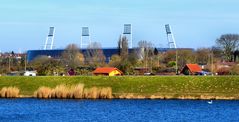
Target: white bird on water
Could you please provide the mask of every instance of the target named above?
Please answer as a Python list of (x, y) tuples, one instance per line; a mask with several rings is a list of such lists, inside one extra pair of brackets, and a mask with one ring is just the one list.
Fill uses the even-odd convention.
[(209, 104), (212, 104), (213, 103), (211, 99), (210, 101), (206, 102)]

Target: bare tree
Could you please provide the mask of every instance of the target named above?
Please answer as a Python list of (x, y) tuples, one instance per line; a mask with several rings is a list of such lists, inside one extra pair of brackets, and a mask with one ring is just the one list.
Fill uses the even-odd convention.
[(118, 67), (122, 62), (121, 61), (121, 57), (119, 55), (115, 54), (116, 55), (112, 55), (111, 58), (110, 63), (109, 61), (109, 66), (116, 67)]
[(62, 54), (62, 60), (63, 64), (69, 66), (71, 68), (76, 68), (76, 67), (84, 64), (84, 57), (82, 53), (80, 53), (80, 51), (76, 44), (71, 44), (67, 46)]
[(141, 60), (145, 68), (146, 66), (147, 68), (150, 67), (149, 69), (152, 69), (152, 64), (153, 64), (152, 62), (154, 54), (154, 50), (153, 45), (152, 43), (145, 40), (141, 40), (143, 41), (138, 42), (138, 46), (139, 54), (138, 52), (139, 57)]
[(210, 62), (210, 58), (212, 55), (212, 51), (208, 48), (200, 48), (198, 49), (197, 49), (195, 53), (196, 55), (196, 62), (200, 64), (205, 65), (208, 63), (210, 63), (209, 60)]
[(86, 61), (88, 65), (96, 67), (100, 66), (104, 66), (105, 64), (105, 59), (106, 59), (102, 49), (101, 46), (101, 44), (96, 42), (94, 42), (90, 44), (87, 49), (86, 54)]
[(120, 36), (118, 43), (119, 52), (120, 58), (121, 56), (122, 60), (126, 60), (128, 57), (128, 38), (127, 40), (126, 36), (122, 36), (124, 37)]
[(196, 63), (196, 59), (195, 52), (193, 50), (189, 49), (182, 49), (184, 50), (179, 50), (178, 53), (178, 66), (182, 68), (183, 66), (184, 68), (185, 64), (192, 63)]
[(222, 34), (220, 38), (216, 40), (216, 44), (222, 49), (225, 56), (226, 61), (233, 61), (233, 53), (238, 49), (239, 43), (239, 35), (237, 34), (224, 34), (223, 36)]

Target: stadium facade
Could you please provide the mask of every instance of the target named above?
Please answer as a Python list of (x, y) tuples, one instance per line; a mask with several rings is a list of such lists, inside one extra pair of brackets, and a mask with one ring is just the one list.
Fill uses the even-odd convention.
[[(56, 59), (60, 59), (61, 56), (64, 51), (64, 49), (54, 49), (52, 50), (28, 50), (27, 53), (27, 61), (30, 62), (34, 59), (39, 56), (48, 56)], [(112, 55), (117, 54), (119, 54), (119, 49), (117, 48), (103, 48), (102, 50), (104, 55), (105, 55), (106, 59), (106, 62), (109, 62)], [(165, 52), (171, 50), (176, 50), (172, 48), (156, 48), (158, 52)], [(188, 48), (178, 48), (177, 50), (192, 50), (194, 49)], [(84, 56), (85, 55), (87, 51), (87, 49), (81, 49), (80, 52), (82, 52)], [(133, 48), (131, 49), (129, 49), (129, 53), (134, 51), (135, 49)], [(138, 52), (139, 54), (139, 51)]]
[[(64, 49), (54, 49), (52, 50), (31, 50), (27, 51), (27, 61), (29, 62), (33, 60), (37, 57), (40, 56), (47, 56), (57, 59), (59, 59), (64, 51)], [(104, 54), (106, 58), (106, 62), (109, 62), (110, 58), (112, 55), (120, 53), (118, 51), (118, 49), (114, 48), (104, 48), (106, 49), (102, 49), (103, 53)], [(85, 57), (87, 50), (87, 49), (81, 49), (80, 51)]]

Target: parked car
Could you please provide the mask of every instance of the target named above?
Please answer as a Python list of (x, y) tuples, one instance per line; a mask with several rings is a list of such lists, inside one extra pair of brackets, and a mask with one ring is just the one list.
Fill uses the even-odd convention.
[(10, 76), (20, 76), (21, 74), (21, 72), (17, 71), (11, 71), (13, 72), (9, 72), (5, 75)]
[(36, 76), (36, 71), (25, 71), (24, 74), (24, 76)]
[(148, 76), (155, 75), (155, 74), (148, 72), (144, 73), (145, 76)]

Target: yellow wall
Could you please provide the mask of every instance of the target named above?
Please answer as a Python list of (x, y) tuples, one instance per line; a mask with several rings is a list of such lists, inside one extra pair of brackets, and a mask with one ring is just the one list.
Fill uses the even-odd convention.
[(110, 71), (109, 76), (121, 75), (121, 73), (119, 71), (115, 70), (111, 72)]

